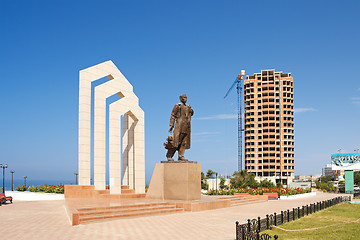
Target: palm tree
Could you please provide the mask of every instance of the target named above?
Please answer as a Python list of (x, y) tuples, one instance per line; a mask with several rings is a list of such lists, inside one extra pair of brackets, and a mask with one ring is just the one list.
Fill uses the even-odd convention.
[(206, 174), (206, 178), (213, 178), (213, 176), (215, 173), (215, 172), (209, 169)]

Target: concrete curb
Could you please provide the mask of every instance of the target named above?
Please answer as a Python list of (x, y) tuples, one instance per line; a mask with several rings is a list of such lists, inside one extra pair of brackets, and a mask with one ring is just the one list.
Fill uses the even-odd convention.
[(316, 196), (316, 192), (312, 192), (308, 193), (300, 194), (288, 196), (280, 196), (280, 200), (286, 200), (295, 199), (308, 197), (312, 196)]
[(5, 195), (7, 196), (11, 196), (13, 197), (13, 201), (37, 201), (56, 200), (64, 200), (64, 194), (49, 193), (31, 192), (27, 191), (23, 192), (15, 191), (5, 191)]

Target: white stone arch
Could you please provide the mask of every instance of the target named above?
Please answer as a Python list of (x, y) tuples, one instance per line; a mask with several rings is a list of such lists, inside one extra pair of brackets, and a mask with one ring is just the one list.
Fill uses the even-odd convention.
[[(144, 112), (138, 105), (138, 100), (136, 96), (126, 97), (111, 104), (109, 108), (109, 147), (110, 189), (111, 193), (121, 193), (121, 179), (124, 185), (128, 185), (138, 193), (145, 193), (144, 144)], [(122, 152), (123, 160), (122, 167), (120, 164), (120, 152), (121, 142), (119, 137), (121, 128), (120, 119), (123, 115), (122, 130)]]
[[(110, 108), (115, 112), (118, 108), (122, 111), (126, 108), (127, 111), (121, 114), (136, 112), (135, 123), (143, 126), (144, 120), (144, 115), (138, 104), (138, 99), (133, 92), (133, 87), (117, 68), (112, 61), (108, 61), (80, 71), (79, 86), (79, 180), (79, 185), (90, 185), (90, 177), (91, 123), (91, 82), (107, 76), (111, 80), (95, 87), (94, 96), (94, 184), (96, 190), (104, 190), (106, 183), (106, 99), (114, 94), (118, 94), (122, 99), (110, 104)], [(138, 135), (126, 143), (138, 146), (134, 151), (134, 156), (143, 156), (135, 151), (143, 152), (144, 144), (144, 136)], [(115, 130), (109, 128), (109, 137), (112, 136), (112, 142), (109, 138), (109, 144), (114, 143), (116, 134), (111, 132)], [(145, 185), (141, 183), (130, 186), (141, 194), (144, 190), (136, 188)], [(144, 174), (144, 166), (142, 166), (142, 172), (134, 172), (139, 175), (134, 176), (135, 179), (142, 179)], [(138, 162), (144, 164), (144, 158), (134, 158), (133, 165), (138, 165)], [(117, 165), (112, 161), (111, 167), (109, 166), (113, 176)], [(121, 188), (118, 184), (112, 184), (115, 189), (111, 192), (118, 193), (116, 187)], [(118, 164), (120, 167), (120, 146), (119, 153), (115, 158), (119, 160)], [(137, 145), (133, 143), (139, 140), (137, 138), (142, 139)], [(121, 141), (120, 136), (118, 136), (118, 141)], [(112, 154), (113, 160), (115, 154)], [(119, 107), (123, 105), (127, 107)], [(126, 127), (125, 131), (129, 130)], [(119, 130), (118, 135), (121, 135)], [(111, 150), (114, 151), (114, 146)], [(115, 181), (110, 179), (110, 182)], [(113, 104), (118, 102), (120, 104)], [(118, 107), (111, 107), (113, 105)], [(120, 125), (120, 118), (118, 121)]]

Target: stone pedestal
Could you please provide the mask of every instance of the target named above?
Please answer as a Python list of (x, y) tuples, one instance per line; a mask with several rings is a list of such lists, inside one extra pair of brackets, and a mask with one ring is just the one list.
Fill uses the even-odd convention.
[(167, 200), (201, 200), (201, 165), (194, 162), (181, 162), (175, 161), (173, 162), (164, 162), (156, 164), (152, 177), (148, 191), (145, 198)]

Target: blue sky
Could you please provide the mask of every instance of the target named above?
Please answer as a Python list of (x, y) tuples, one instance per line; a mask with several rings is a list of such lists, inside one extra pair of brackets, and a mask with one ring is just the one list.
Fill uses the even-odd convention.
[(77, 169), (78, 79), (78, 71), (107, 60), (112, 60), (132, 84), (146, 115), (146, 180), (150, 180), (155, 163), (164, 160), (165, 150), (162, 145), (168, 134), (169, 116), (173, 105), (179, 101), (178, 96), (183, 93), (188, 94), (188, 102), (195, 111), (192, 127), (192, 147), (185, 156), (202, 164), (202, 170), (212, 169), (221, 173), (231, 173), (237, 169), (237, 140), (236, 95), (234, 90), (225, 100), (223, 97), (241, 69), (245, 69), (248, 75), (264, 69), (291, 72), (294, 78), (295, 104), (295, 174), (315, 174), (321, 172), (321, 167), (330, 161), (330, 155), (341, 148), (345, 153), (360, 148), (359, 129), (360, 105), (359, 56), (360, 22), (359, 1), (124, 1), (2, 1), (0, 5), (0, 75), (1, 79), (0, 96), (0, 163), (6, 163), (16, 171), (15, 178), (20, 178), (25, 175), (33, 179), (72, 179)]

